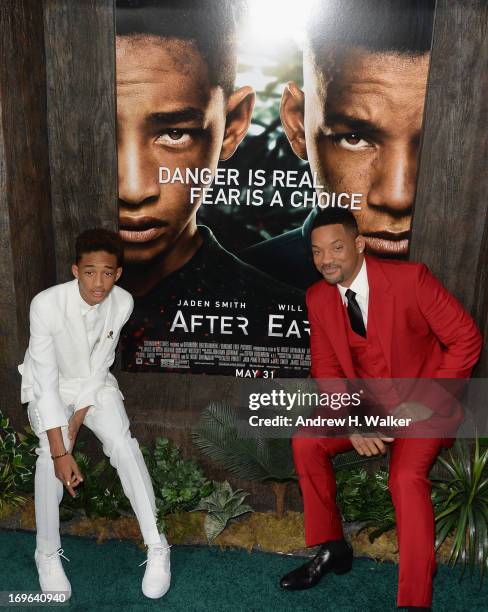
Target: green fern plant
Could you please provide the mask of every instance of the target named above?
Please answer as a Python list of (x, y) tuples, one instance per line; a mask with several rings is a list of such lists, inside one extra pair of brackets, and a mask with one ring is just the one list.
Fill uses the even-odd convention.
[(179, 448), (175, 446), (166, 438), (158, 437), (155, 441), (153, 453), (146, 448), (141, 448), (153, 483), (158, 513), (158, 528), (165, 530), (165, 516), (176, 512), (193, 510), (202, 498), (208, 496), (212, 490), (212, 483), (206, 479), (200, 467), (191, 459), (184, 459)]
[(481, 452), (479, 440), (477, 437), (473, 445), (466, 440), (458, 440), (448, 454), (447, 460), (439, 456), (438, 460), (447, 475), (433, 477), (433, 491), (432, 495), (436, 518), (436, 542), (437, 548), (445, 541), (448, 535), (453, 534), (453, 541), (450, 551), (450, 563), (455, 566), (458, 562), (462, 564), (463, 573), (468, 566), (471, 574), (479, 566), (481, 581), (488, 566), (488, 448)]
[(8, 508), (19, 507), (25, 503), (25, 497), (20, 493), (32, 490), (33, 478), (33, 470), (36, 457), (32, 448), (31, 439), (26, 435), (17, 433), (11, 425), (9, 420), (0, 410), (0, 515)]
[(193, 442), (202, 453), (209, 457), (230, 473), (246, 480), (265, 482), (271, 481), (276, 500), (276, 511), (279, 517), (284, 514), (284, 500), (287, 484), (296, 478), (289, 440), (280, 438), (272, 439), (262, 438), (256, 429), (253, 437), (242, 437), (238, 429), (236, 414), (233, 408), (227, 405), (212, 403), (203, 411), (199, 420), (193, 431)]
[(26, 500), (24, 496), (17, 494), (15, 486), (15, 473), (10, 464), (6, 463), (0, 470), (0, 518), (9, 508), (16, 508), (24, 505)]
[(130, 511), (130, 503), (124, 493), (116, 470), (103, 459), (94, 465), (87, 455), (78, 451), (73, 455), (84, 479), (76, 489), (77, 497), (73, 498), (65, 493), (61, 505), (61, 519), (66, 520), (78, 516), (116, 518)]
[[(251, 432), (253, 437), (247, 432), (244, 438), (239, 431), (236, 412), (232, 407), (224, 404), (211, 403), (203, 412), (193, 431), (193, 440), (198, 449), (226, 470), (242, 479), (263, 482), (270, 482), (275, 498), (276, 514), (281, 517), (284, 513), (284, 501), (288, 484), (297, 480), (289, 439), (281, 438), (263, 438), (257, 428)], [(356, 451), (340, 454), (334, 461), (334, 465), (337, 470), (359, 465), (375, 460), (376, 458), (361, 457)]]
[(220, 482), (213, 481), (213, 492), (205, 498), (201, 499), (194, 511), (207, 511), (204, 523), (204, 529), (209, 542), (213, 541), (226, 527), (229, 521), (254, 510), (250, 506), (243, 503), (245, 499), (249, 494), (240, 489), (233, 491), (228, 481)]
[(388, 488), (388, 471), (384, 468), (380, 468), (374, 473), (368, 473), (363, 467), (359, 468), (339, 470), (336, 475), (337, 485), (337, 502), (345, 521), (350, 522), (356, 521), (365, 523), (361, 529), (374, 528), (369, 535), (369, 540), (372, 542), (381, 535), (395, 526), (395, 514), (390, 494)]
[(19, 442), (19, 451), (22, 456), (24, 471), (21, 480), (18, 484), (19, 490), (25, 493), (32, 493), (34, 490), (35, 465), (37, 460), (37, 455), (35, 451), (39, 444), (39, 439), (33, 431), (29, 424), (24, 427), (24, 432), (16, 432)]

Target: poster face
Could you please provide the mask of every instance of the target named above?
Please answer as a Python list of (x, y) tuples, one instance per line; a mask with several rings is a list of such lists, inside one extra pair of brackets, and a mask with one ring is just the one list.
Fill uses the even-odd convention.
[(123, 368), (132, 371), (189, 372), (251, 377), (306, 377), (309, 367), (309, 332), (305, 302), (305, 289), (321, 278), (311, 259), (310, 230), (319, 209), (340, 206), (352, 209), (371, 255), (406, 258), (415, 193), (417, 165), (429, 60), (434, 3), (377, 0), (316, 2), (232, 1), (172, 2), (164, 0), (117, 0), (116, 54), (120, 232), (125, 244), (124, 286), (135, 296), (135, 309), (123, 337)]

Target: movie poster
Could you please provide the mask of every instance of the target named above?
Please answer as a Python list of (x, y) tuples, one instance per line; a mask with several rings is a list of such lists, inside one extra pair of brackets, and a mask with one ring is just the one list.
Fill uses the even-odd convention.
[[(172, 2), (168, 0), (117, 0), (116, 49), (118, 161), (119, 173), (119, 227), (125, 246), (124, 286), (134, 295), (135, 309), (123, 335), (123, 368), (130, 371), (184, 372), (270, 378), (307, 376), (310, 367), (309, 334), (304, 291), (321, 277), (313, 264), (310, 245), (311, 227), (318, 210), (330, 206), (349, 207), (354, 213), (370, 254), (385, 257), (407, 258), (431, 42), (434, 1), (413, 2), (408, 12), (387, 0), (309, 2), (214, 0)], [(381, 29), (383, 11), (398, 11), (397, 29)]]

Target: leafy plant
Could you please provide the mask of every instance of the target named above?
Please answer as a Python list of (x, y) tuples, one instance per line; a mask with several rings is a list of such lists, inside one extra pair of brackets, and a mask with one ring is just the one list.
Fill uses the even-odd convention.
[(16, 507), (25, 504), (25, 497), (19, 494), (32, 488), (33, 478), (33, 468), (36, 458), (30, 443), (30, 438), (26, 435), (17, 433), (11, 425), (9, 419), (0, 412), (0, 513), (4, 511), (7, 506)]
[[(281, 517), (284, 513), (284, 499), (288, 483), (297, 479), (289, 439), (281, 438), (263, 438), (258, 429), (246, 433), (247, 437), (242, 436), (238, 428), (238, 423), (235, 410), (228, 405), (212, 403), (202, 413), (199, 421), (193, 431), (193, 441), (200, 451), (231, 473), (243, 479), (264, 482), (270, 482), (275, 496), (277, 515)], [(336, 469), (368, 462), (369, 458), (360, 456), (354, 451), (342, 455), (334, 461)], [(254, 437), (249, 437), (249, 433), (253, 433)]]
[(167, 438), (158, 437), (155, 442), (155, 447), (152, 453), (146, 448), (142, 449), (154, 487), (158, 512), (158, 526), (163, 530), (165, 526), (164, 516), (171, 513), (193, 510), (202, 498), (207, 497), (211, 492), (213, 487), (212, 482), (206, 479), (198, 465), (192, 460), (182, 458), (180, 449), (172, 445)]
[(37, 455), (35, 451), (39, 444), (38, 438), (29, 425), (24, 428), (24, 432), (16, 432), (20, 443), (18, 449), (22, 456), (24, 468), (24, 473), (20, 483), (18, 485), (18, 489), (23, 492), (30, 493), (34, 492), (34, 487), (35, 467), (37, 459)]
[(368, 457), (364, 455), (360, 455), (355, 449), (347, 452), (337, 454), (332, 461), (335, 471), (351, 468), (356, 468), (360, 466), (364, 466), (365, 464), (383, 462), (385, 459), (377, 456)]
[(7, 463), (0, 469), (0, 517), (7, 508), (12, 508), (21, 506), (26, 502), (26, 498), (16, 493), (15, 482), (15, 473), (11, 465)]
[(254, 431), (254, 437), (243, 437), (239, 432), (235, 411), (228, 405), (211, 403), (202, 413), (199, 421), (193, 431), (193, 441), (200, 451), (209, 457), (231, 473), (246, 480), (273, 481), (273, 489), (276, 499), (276, 511), (279, 516), (283, 516), (284, 508), (284, 499), (287, 483), (296, 478), (289, 440), (278, 438), (264, 438), (260, 436), (259, 431)]
[(435, 510), (437, 535), (436, 542), (437, 548), (443, 543), (449, 534), (453, 533), (453, 541), (450, 551), (450, 563), (454, 565), (461, 561), (464, 572), (468, 565), (471, 573), (479, 566), (482, 580), (488, 564), (488, 448), (481, 452), (478, 438), (472, 446), (465, 440), (458, 440), (449, 452), (447, 460), (439, 456), (438, 460), (446, 472), (447, 476), (436, 476), (433, 480), (433, 501)]
[(198, 505), (194, 510), (207, 511), (204, 524), (205, 533), (209, 542), (215, 539), (225, 528), (230, 520), (254, 510), (248, 505), (242, 503), (249, 494), (240, 489), (233, 491), (230, 485), (227, 481), (221, 483), (214, 481), (212, 493), (206, 497), (202, 499)]
[(83, 452), (75, 452), (74, 457), (85, 481), (76, 488), (77, 498), (65, 495), (61, 503), (62, 518), (65, 520), (77, 516), (117, 518), (130, 510), (130, 502), (126, 497), (115, 469), (104, 459), (93, 465), (90, 459)]
[(344, 520), (348, 522), (359, 521), (365, 521), (363, 528), (374, 527), (373, 531), (368, 535), (371, 542), (382, 534), (395, 526), (395, 514), (388, 487), (388, 472), (385, 468), (381, 468), (374, 473), (370, 474), (363, 468), (338, 470), (336, 474), (337, 486), (337, 502), (342, 512)]

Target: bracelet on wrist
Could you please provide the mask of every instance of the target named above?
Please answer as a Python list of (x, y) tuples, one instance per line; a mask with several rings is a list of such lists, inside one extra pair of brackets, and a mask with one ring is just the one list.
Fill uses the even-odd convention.
[(71, 453), (68, 452), (70, 451), (65, 451), (64, 453), (57, 455), (51, 455), (51, 458), (54, 460), (65, 456)]

